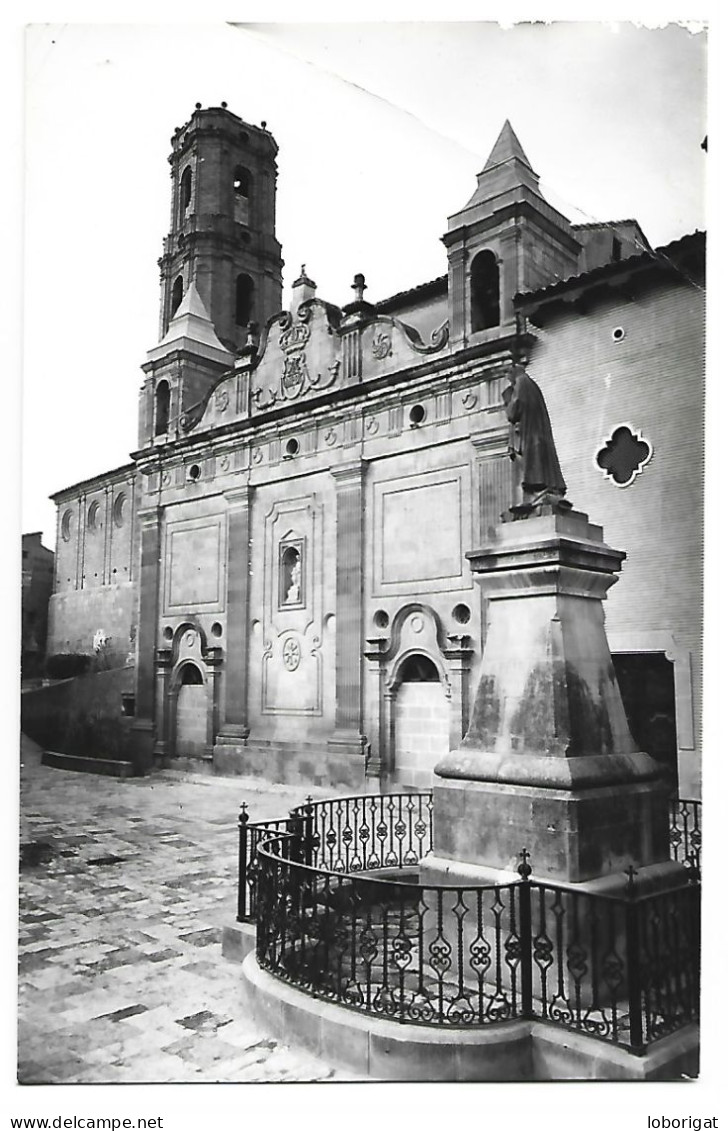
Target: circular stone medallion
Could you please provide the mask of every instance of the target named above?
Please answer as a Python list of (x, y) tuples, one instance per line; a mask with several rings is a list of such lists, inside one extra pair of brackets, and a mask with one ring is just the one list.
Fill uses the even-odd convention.
[(297, 640), (289, 638), (283, 646), (283, 664), (287, 671), (294, 671), (299, 667), (301, 656), (300, 646)]

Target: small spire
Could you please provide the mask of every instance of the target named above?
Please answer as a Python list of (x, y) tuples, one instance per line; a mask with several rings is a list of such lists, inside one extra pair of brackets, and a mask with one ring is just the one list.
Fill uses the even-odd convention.
[(521, 161), (530, 168), (532, 167), (514, 130), (509, 120), (506, 119), (494, 146), (485, 164), (483, 171), (515, 158)]
[(316, 287), (316, 283), (308, 277), (305, 264), (302, 263), (299, 277), (294, 281), (293, 286), (295, 287), (302, 286), (306, 286), (314, 288)]
[(364, 290), (367, 289), (367, 285), (365, 281), (365, 276), (361, 273), (356, 273), (353, 280), (352, 287), (355, 293), (355, 301), (360, 304), (363, 300)]
[(315, 298), (316, 292), (316, 283), (308, 277), (306, 270), (305, 264), (302, 264), (300, 275), (294, 282), (292, 286), (291, 297), (291, 312), (295, 313), (302, 304)]

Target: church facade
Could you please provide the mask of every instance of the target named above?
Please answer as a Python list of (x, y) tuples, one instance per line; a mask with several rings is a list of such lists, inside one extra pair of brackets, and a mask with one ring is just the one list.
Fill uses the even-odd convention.
[(450, 217), (445, 235), (447, 273), (378, 303), (368, 302), (364, 276), (355, 275), (352, 301), (340, 306), (324, 300), (303, 267), (282, 310), (281, 249), (275, 237), (276, 145), (271, 135), (223, 108), (197, 109), (172, 140), (172, 221), (161, 259), (160, 339), (143, 366), (137, 445), (130, 464), (59, 492), (55, 591), (51, 601), (49, 651), (85, 651), (101, 632), (116, 660), (135, 663), (135, 739), (150, 763), (189, 757), (211, 762), (216, 771), (361, 790), (369, 780), (419, 787), (429, 785), (434, 764), (463, 738), (488, 619), (465, 554), (497, 535), (500, 518), (520, 495), (503, 400), (513, 362), (524, 363), (546, 397), (570, 501), (605, 528), (605, 540), (628, 554), (621, 579), (607, 601), (607, 632), (635, 740), (664, 762), (685, 796), (698, 796), (700, 760), (704, 239), (699, 233), (653, 252), (636, 221), (574, 226), (546, 201), (515, 133), (506, 122), (465, 206)]

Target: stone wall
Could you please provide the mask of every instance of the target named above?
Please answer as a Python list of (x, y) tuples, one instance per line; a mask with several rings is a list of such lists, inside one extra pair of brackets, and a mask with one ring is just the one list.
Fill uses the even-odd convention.
[[(674, 663), (680, 795), (699, 797), (702, 662), (703, 446), (703, 292), (687, 283), (677, 287), (672, 281), (625, 302), (620, 296), (597, 300), (586, 313), (578, 316), (569, 309), (548, 318), (528, 370), (541, 386), (548, 404), (569, 499), (603, 527), (606, 542), (628, 552), (620, 579), (610, 592), (604, 609), (611, 652), (662, 652)], [(629, 486), (617, 487), (594, 461), (617, 426), (624, 424), (639, 432), (652, 448), (652, 456)]]
[(49, 608), (49, 637), (48, 654), (71, 652), (94, 654), (94, 641), (99, 632), (107, 642), (103, 646), (103, 654), (110, 667), (125, 662), (135, 647), (135, 623), (136, 587), (132, 582), (92, 590), (74, 591), (53, 595)]
[(21, 724), (23, 732), (47, 749), (70, 754), (133, 761), (138, 771), (145, 768), (137, 756), (130, 729), (133, 719), (122, 712), (122, 696), (133, 693), (134, 668), (127, 667), (91, 673), (23, 693), (21, 701)]
[(48, 654), (71, 651), (92, 654), (101, 637), (107, 642), (102, 646), (108, 663), (117, 666), (124, 663), (135, 648), (136, 626), (136, 559), (138, 552), (134, 468), (128, 467), (85, 482), (56, 496), (57, 518), (56, 561), (54, 591), (49, 608)]

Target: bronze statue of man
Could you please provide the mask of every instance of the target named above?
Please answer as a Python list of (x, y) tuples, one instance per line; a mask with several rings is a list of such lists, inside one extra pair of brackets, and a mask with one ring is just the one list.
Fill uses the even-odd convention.
[(528, 375), (523, 365), (514, 364), (509, 374), (510, 385), (502, 393), (507, 417), (510, 423), (509, 456), (520, 464), (520, 475), (524, 504), (529, 505), (548, 495), (565, 496), (566, 486), (561, 470), (555, 446), (548, 410), (541, 389)]

